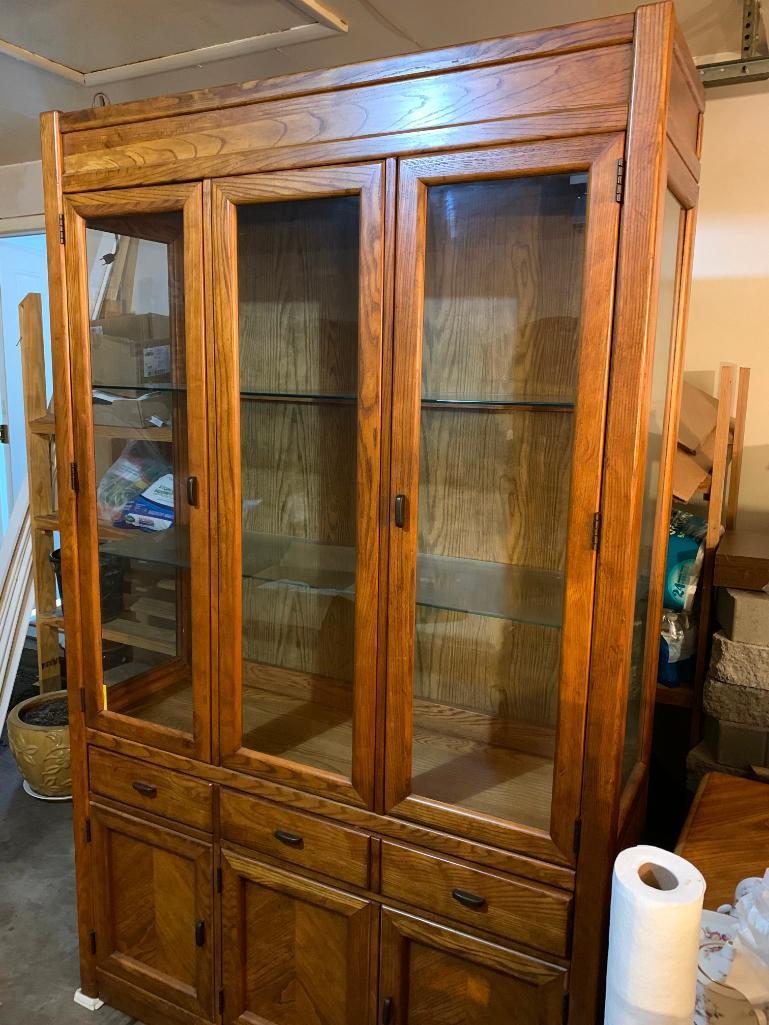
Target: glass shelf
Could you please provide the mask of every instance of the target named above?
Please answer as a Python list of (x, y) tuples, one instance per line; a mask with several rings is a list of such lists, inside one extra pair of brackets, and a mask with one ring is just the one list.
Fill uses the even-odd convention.
[[(561, 626), (563, 574), (532, 568), (441, 556), (417, 555), (417, 605), (556, 628)], [(264, 582), (309, 589), (335, 596), (353, 598), (355, 586), (355, 549), (348, 546), (334, 546), (306, 540), (245, 532), (243, 539), (244, 575)]]
[(130, 559), (181, 568), (189, 568), (189, 542), (187, 533), (174, 526), (162, 531), (151, 533), (132, 528), (123, 529), (109, 525), (99, 525), (100, 552)]
[(186, 393), (186, 386), (165, 382), (123, 383), (104, 383), (92, 381), (92, 391), (103, 391), (134, 392), (144, 393), (155, 392)]
[(357, 396), (346, 394), (274, 392), (249, 391), (240, 391), (240, 397), (242, 401), (253, 401), (295, 403), (309, 403), (343, 405), (355, 405), (357, 401)]
[(500, 399), (423, 397), (421, 401), (422, 409), (429, 410), (485, 411), (512, 411), (516, 410), (538, 412), (570, 412), (574, 410), (574, 401), (560, 397), (541, 397)]

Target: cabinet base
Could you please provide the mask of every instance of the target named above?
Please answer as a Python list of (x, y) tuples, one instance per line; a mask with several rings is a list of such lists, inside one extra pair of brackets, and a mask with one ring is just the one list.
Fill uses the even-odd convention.
[(80, 1006), (92, 1011), (97, 1011), (104, 1005), (104, 1001), (96, 997), (90, 997), (86, 995), (78, 988), (75, 992), (74, 997), (74, 1002)]

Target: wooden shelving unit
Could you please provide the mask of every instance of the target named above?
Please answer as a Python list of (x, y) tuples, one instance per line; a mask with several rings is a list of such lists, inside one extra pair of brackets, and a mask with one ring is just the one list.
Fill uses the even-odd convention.
[[(702, 694), (707, 667), (712, 607), (715, 558), (722, 532), (722, 527), (734, 522), (738, 499), (750, 374), (750, 368), (740, 367), (738, 375), (734, 366), (724, 365), (720, 371), (712, 474), (709, 480), (699, 489), (707, 504), (707, 529), (700, 583), (699, 605), (697, 610), (698, 632), (694, 681), (673, 687), (657, 684), (656, 704), (692, 709), (691, 737), (694, 744), (698, 741), (701, 728)], [(736, 380), (736, 416), (732, 418), (731, 412), (735, 402), (735, 376)]]
[(28, 293), (19, 305), (20, 343), (25, 416), (34, 586), (35, 593), (38, 670), (40, 692), (58, 690), (62, 686), (60, 662), (61, 651), (59, 635), (63, 628), (63, 618), (56, 599), (57, 590), (54, 569), (49, 557), (54, 549), (54, 534), (58, 529), (58, 517), (55, 510), (55, 424), (47, 406), (41, 295), (37, 293)]

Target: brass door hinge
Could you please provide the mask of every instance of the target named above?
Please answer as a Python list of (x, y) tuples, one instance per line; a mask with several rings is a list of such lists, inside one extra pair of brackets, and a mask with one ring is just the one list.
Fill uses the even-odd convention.
[(218, 894), (222, 894), (223, 890), (223, 876), (221, 867), (217, 867), (216, 872), (216, 886)]
[(96, 942), (96, 935), (95, 931), (91, 931), (89, 934), (90, 953), (95, 955), (97, 947)]
[(64, 246), (65, 243), (65, 221), (64, 214), (60, 213), (58, 216), (59, 234), (59, 243)]
[(71, 487), (74, 492), (79, 492), (79, 477), (77, 463), (73, 461), (70, 465), (70, 477)]
[(220, 989), (218, 996), (218, 1008), (220, 1014), (224, 1014), (225, 1004), (225, 994), (223, 989)]
[(617, 203), (622, 204), (624, 200), (625, 175), (626, 169), (624, 158), (619, 158), (617, 161), (616, 174), (616, 179), (615, 198)]
[(570, 1001), (570, 995), (566, 992), (563, 997), (562, 1011), (563, 1015), (563, 1019), (564, 1025), (568, 1022), (569, 1015)]
[(90, 843), (92, 839), (91, 822), (90, 817), (86, 817), (84, 825), (85, 839), (87, 843)]
[(575, 854), (579, 853), (581, 843), (582, 821), (581, 817), (578, 817), (574, 823), (574, 835), (573, 839), (574, 841), (573, 845)]

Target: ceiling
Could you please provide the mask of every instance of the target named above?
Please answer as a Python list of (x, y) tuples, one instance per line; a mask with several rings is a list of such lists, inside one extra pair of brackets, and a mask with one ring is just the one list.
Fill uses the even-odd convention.
[[(439, 0), (323, 0), (348, 26), (348, 31), (315, 40), (90, 88), (0, 53), (0, 165), (38, 159), (38, 113), (47, 109), (75, 109), (91, 106), (98, 87), (114, 102), (358, 61), (620, 13), (633, 7), (633, 0), (537, 0), (475, 0), (471, 3)], [(0, 36), (11, 43), (83, 73), (304, 25), (311, 19), (288, 0), (133, 0), (129, 5), (95, 0), (49, 0), (30, 18), (30, 0), (4, 0)], [(738, 52), (742, 0), (675, 0), (678, 16), (695, 57)]]

